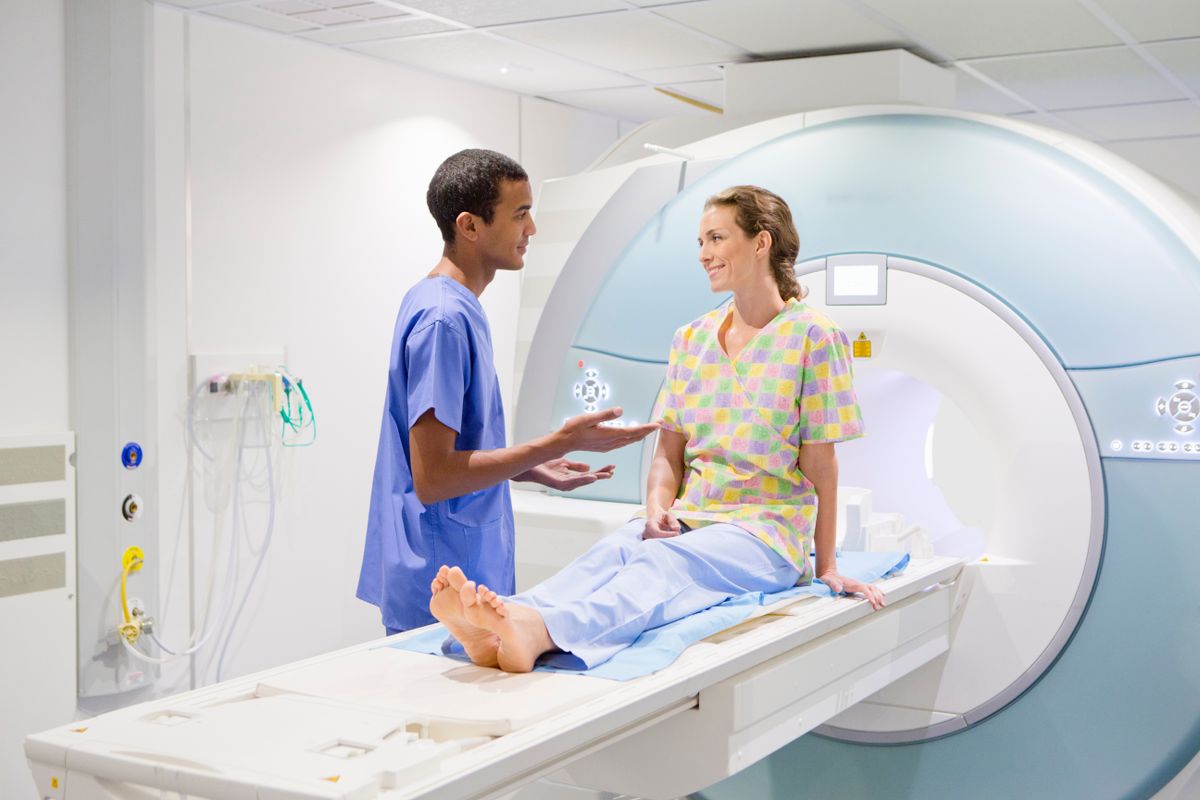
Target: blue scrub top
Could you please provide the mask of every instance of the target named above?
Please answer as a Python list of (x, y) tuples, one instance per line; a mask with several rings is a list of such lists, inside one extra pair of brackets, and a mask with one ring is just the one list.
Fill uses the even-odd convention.
[(505, 423), (488, 322), (478, 298), (463, 285), (442, 275), (422, 280), (406, 294), (398, 314), (391, 353), (387, 393), (374, 476), (358, 598), (380, 607), (383, 624), (390, 629), (410, 629), (435, 622), (428, 609), (431, 582), (441, 564), (460, 566), (470, 578), (506, 595), (514, 593), (514, 526), (508, 482), (426, 506), (417, 499), (412, 478), (408, 431), (430, 409), (439, 421), (457, 432), (457, 450), (491, 450), (505, 447)]

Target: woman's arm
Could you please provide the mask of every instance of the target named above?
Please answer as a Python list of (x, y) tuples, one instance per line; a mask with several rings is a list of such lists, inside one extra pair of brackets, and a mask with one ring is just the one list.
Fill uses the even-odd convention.
[(682, 434), (660, 428), (655, 450), (650, 467), (647, 485), (647, 520), (643, 538), (660, 538), (678, 535), (682, 531), (679, 523), (669, 513), (672, 503), (678, 497), (684, 474), (684, 452), (687, 438)]
[(884, 605), (882, 592), (874, 585), (843, 577), (837, 572), (836, 555), (836, 528), (838, 469), (834, 443), (810, 443), (801, 445), (799, 453), (799, 466), (802, 473), (814, 486), (818, 499), (818, 506), (814, 534), (814, 542), (816, 554), (816, 576), (836, 594), (845, 592), (862, 594), (877, 609)]

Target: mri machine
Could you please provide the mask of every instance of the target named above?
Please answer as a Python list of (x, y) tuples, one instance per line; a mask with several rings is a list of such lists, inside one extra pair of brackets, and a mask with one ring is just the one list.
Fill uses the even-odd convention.
[[(31, 736), (25, 751), (44, 797), (466, 797), (499, 795), (538, 778), (644, 797), (668, 798), (702, 790), (705, 797), (1199, 797), (1200, 777), (1200, 608), (1190, 575), (1200, 560), (1200, 213), (1169, 188), (1092, 144), (1008, 120), (908, 107), (866, 107), (800, 114), (754, 123), (680, 148), (546, 184), (539, 199), (539, 245), (526, 274), (521, 325), (529, 335), (515, 422), (520, 440), (594, 404), (624, 406), (627, 419), (644, 419), (661, 384), (672, 330), (722, 301), (709, 293), (691, 247), (704, 197), (730, 184), (755, 182), (780, 192), (796, 211), (804, 260), (796, 266), (810, 303), (826, 309), (855, 341), (856, 379), (869, 437), (838, 448), (844, 485), (838, 528), (845, 546), (904, 547), (917, 555), (903, 574), (883, 582), (889, 606), (871, 615), (860, 601), (818, 597), (762, 608), (748, 621), (694, 645), (665, 670), (624, 683), (555, 673), (507, 676), (373, 642)], [(618, 477), (565, 497), (516, 491), (518, 581), (533, 581), (626, 517), (640, 499), (650, 444), (617, 453)]]

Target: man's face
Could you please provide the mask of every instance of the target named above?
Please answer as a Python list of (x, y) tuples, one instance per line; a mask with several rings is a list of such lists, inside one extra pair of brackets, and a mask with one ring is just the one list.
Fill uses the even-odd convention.
[(520, 270), (524, 265), (524, 257), (530, 238), (537, 232), (531, 212), (532, 196), (529, 182), (524, 180), (518, 181), (506, 180), (501, 182), (500, 195), (491, 224), (483, 224), (481, 220), (477, 229), (479, 233), (478, 246), (485, 264), (497, 270)]

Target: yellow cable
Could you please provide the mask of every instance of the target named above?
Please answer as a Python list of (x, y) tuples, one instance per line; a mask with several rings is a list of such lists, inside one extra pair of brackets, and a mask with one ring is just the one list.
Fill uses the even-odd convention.
[(128, 608), (126, 587), (128, 576), (135, 566), (140, 566), (143, 561), (139, 558), (134, 558), (127, 561), (123, 568), (121, 583), (121, 601), (123, 616), (123, 621), (128, 624), (131, 620), (131, 614)]
[[(132, 624), (132, 616), (129, 610), (127, 599), (127, 579), (130, 572), (138, 571), (143, 563), (143, 552), (140, 547), (132, 546), (126, 549), (122, 555), (122, 561), (123, 567), (120, 590), (121, 598), (121, 608), (123, 616), (123, 622), (119, 629), (123, 636)], [(140, 629), (140, 625), (134, 625), (133, 639), (136, 640), (136, 631)]]

